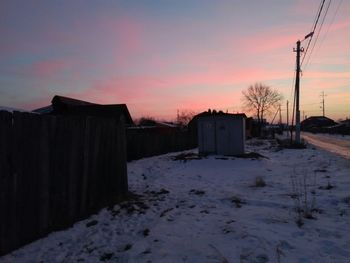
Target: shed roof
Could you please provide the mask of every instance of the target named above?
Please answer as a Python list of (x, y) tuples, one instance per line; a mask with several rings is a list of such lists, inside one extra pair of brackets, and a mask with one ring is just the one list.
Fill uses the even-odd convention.
[(234, 116), (247, 118), (246, 114), (244, 113), (225, 113), (221, 111), (218, 112), (214, 111), (205, 111), (203, 112), (202, 112), (194, 116), (194, 118), (204, 116)]

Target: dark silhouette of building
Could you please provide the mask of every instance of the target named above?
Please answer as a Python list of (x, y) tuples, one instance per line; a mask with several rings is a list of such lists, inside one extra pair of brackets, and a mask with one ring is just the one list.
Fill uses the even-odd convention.
[(123, 115), (126, 126), (133, 126), (134, 124), (126, 104), (113, 104), (103, 105), (71, 98), (55, 95), (51, 102), (51, 105), (37, 109), (32, 112), (34, 112), (42, 114), (57, 115), (86, 116), (105, 117), (118, 119)]
[(323, 116), (311, 116), (301, 122), (301, 129), (305, 131), (316, 131), (319, 129), (332, 126), (337, 124), (335, 121), (327, 117)]

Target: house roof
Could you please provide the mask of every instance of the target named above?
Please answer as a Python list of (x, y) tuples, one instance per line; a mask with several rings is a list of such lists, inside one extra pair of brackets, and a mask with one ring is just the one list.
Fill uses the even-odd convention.
[(335, 125), (336, 123), (335, 121), (327, 117), (323, 116), (311, 116), (301, 122), (301, 125), (304, 127), (323, 127)]
[(91, 105), (98, 105), (100, 104), (84, 101), (67, 97), (56, 95), (55, 95), (51, 101), (53, 105), (58, 104), (63, 104), (73, 106)]
[(52, 112), (53, 110), (53, 106), (51, 105), (43, 107), (33, 110), (33, 112), (43, 114), (48, 114)]
[(102, 105), (92, 104), (90, 105), (82, 105), (72, 106), (65, 109), (62, 113), (66, 115), (84, 115), (102, 117), (112, 117), (114, 118), (123, 115), (125, 120), (125, 123), (129, 125), (133, 125), (134, 124), (130, 114), (126, 105), (127, 104), (118, 104)]
[(103, 105), (95, 103), (85, 101), (57, 95), (52, 98), (51, 105), (34, 110), (34, 112), (43, 114), (64, 115), (83, 115), (103, 117), (108, 117), (119, 118), (122, 114), (124, 117), (126, 125), (134, 125), (133, 121), (129, 112), (126, 104), (115, 104)]
[(333, 122), (335, 121), (327, 117), (323, 116), (311, 116), (306, 119), (302, 121), (304, 122), (307, 121), (329, 121)]

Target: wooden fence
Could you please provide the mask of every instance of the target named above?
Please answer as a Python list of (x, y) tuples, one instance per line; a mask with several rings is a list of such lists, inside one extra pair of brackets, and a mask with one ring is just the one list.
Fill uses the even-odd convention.
[(196, 137), (187, 131), (180, 130), (176, 129), (156, 128), (128, 128), (126, 132), (127, 142), (127, 159), (128, 161), (167, 153), (172, 152), (185, 150), (190, 149), (197, 147), (197, 142)]
[(106, 119), (87, 117), (73, 117), (49, 116), (27, 113), (12, 113), (0, 111), (0, 255), (6, 254), (12, 250), (43, 236), (54, 230), (62, 229), (125, 196), (128, 190), (126, 164), (125, 128), (122, 120)]

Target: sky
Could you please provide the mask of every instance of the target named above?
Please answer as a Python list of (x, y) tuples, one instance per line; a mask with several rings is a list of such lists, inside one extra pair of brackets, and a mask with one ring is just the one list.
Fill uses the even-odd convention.
[[(292, 104), (293, 86), (295, 74), (295, 53), (292, 48), (309, 33), (315, 20), (320, 0), (264, 0), (232, 1), (224, 0), (213, 1), (207, 0), (103, 0), (99, 1), (85, 0), (25, 0), (1, 0), (0, 8), (0, 105), (30, 110), (48, 105), (55, 94), (103, 104), (113, 104), (126, 103), (133, 118), (148, 117), (170, 120), (176, 118), (177, 110), (200, 112), (210, 108), (231, 112), (242, 112), (242, 91), (258, 81), (283, 93), (282, 115), (285, 122), (287, 100)], [(332, 0), (329, 9), (310, 59), (306, 56), (302, 69), (300, 105), (302, 116), (322, 115), (320, 93), (325, 92), (325, 115), (334, 119), (350, 117), (350, 1)], [(306, 47), (307, 41), (303, 41), (301, 46)]]

